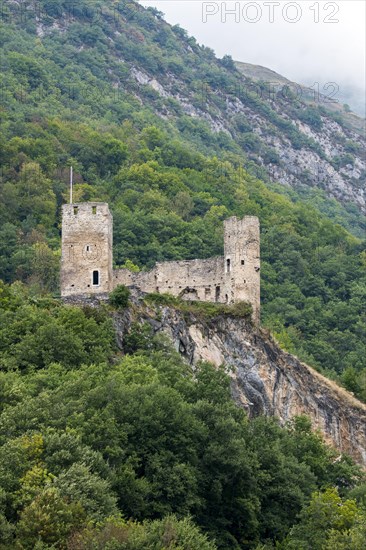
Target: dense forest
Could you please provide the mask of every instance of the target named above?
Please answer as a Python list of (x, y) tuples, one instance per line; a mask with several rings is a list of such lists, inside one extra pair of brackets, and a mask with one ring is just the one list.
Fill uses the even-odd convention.
[[(277, 153), (256, 135), (245, 115), (232, 114), (233, 134), (209, 126), (210, 109), (223, 108), (224, 99), (214, 92), (220, 87), (237, 89), (242, 77), (228, 55), (221, 60), (178, 27), (165, 24), (159, 11), (124, 3), (80, 1), (74, 5), (62, 0), (32, 2), (3, 2), (0, 23), (1, 62), (0, 155), (0, 390), (0, 548), (131, 549), (265, 549), (364, 550), (366, 537), (365, 488), (363, 475), (347, 456), (339, 458), (310, 427), (307, 418), (298, 418), (282, 429), (274, 419), (257, 418), (251, 421), (231, 402), (228, 374), (204, 363), (194, 374), (167, 342), (152, 335), (146, 326), (136, 326), (122, 351), (116, 348), (112, 319), (115, 305), (97, 309), (63, 306), (59, 299), (60, 209), (68, 197), (68, 171), (72, 164), (75, 176), (74, 199), (108, 201), (114, 217), (114, 257), (117, 265), (136, 270), (150, 269), (156, 261), (201, 258), (222, 254), (222, 221), (229, 216), (257, 215), (261, 224), (262, 324), (269, 329), (281, 345), (366, 401), (365, 326), (366, 278), (365, 219), (355, 204), (338, 202), (323, 189), (304, 185), (293, 189), (270, 180), (270, 167), (282, 165)], [(274, 105), (247, 92), (246, 103), (271, 121), (274, 137), (285, 136), (293, 145), (324, 157), (321, 147), (278, 111), (280, 106), (314, 129), (322, 125), (323, 109), (295, 103)], [(148, 83), (132, 84), (127, 75), (141, 66), (152, 75), (179, 73), (193, 92), (195, 105), (207, 107), (206, 119), (189, 115), (175, 99), (163, 97)], [(331, 161), (338, 171), (352, 165), (361, 145), (351, 140), (342, 141), (344, 153)], [(350, 184), (362, 186), (362, 178)]]
[(135, 550), (165, 548), (188, 549), (269, 549), (276, 540), (282, 549), (326, 549), (363, 550), (366, 533), (364, 474), (352, 461), (324, 444), (320, 435), (312, 431), (308, 419), (299, 416), (282, 429), (274, 419), (260, 417), (248, 421), (245, 412), (231, 400), (228, 374), (202, 362), (195, 374), (163, 336), (153, 336), (150, 325), (134, 324), (122, 351), (117, 350), (111, 316), (120, 315), (128, 304), (126, 292), (112, 297), (113, 306), (96, 308), (65, 306), (50, 296), (36, 297), (21, 282), (10, 286), (2, 285), (0, 294), (1, 336), (0, 359), (3, 369), (0, 375), (0, 548), (130, 549)]

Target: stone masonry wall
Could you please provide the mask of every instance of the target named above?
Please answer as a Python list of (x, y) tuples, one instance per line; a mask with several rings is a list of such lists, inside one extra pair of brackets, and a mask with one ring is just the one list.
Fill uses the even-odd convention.
[(184, 299), (223, 303), (233, 303), (246, 300), (252, 304), (254, 322), (259, 322), (260, 301), (259, 246), (259, 219), (250, 215), (240, 220), (234, 216), (224, 221), (224, 256), (207, 259), (187, 260), (157, 263), (151, 271), (134, 273), (124, 269), (112, 270), (113, 259), (112, 240), (113, 233), (112, 218), (107, 203), (80, 203), (63, 205), (62, 214), (62, 244), (61, 293), (63, 297), (107, 294), (120, 284), (134, 286), (147, 293), (152, 292), (169, 293)]
[(253, 317), (258, 323), (260, 311), (260, 230), (258, 218), (253, 216), (247, 216), (242, 219), (232, 217), (224, 221), (224, 247), (225, 269), (225, 288), (224, 292), (228, 297), (229, 303), (243, 301), (247, 301), (251, 303), (253, 307)]
[(115, 270), (113, 274), (113, 287), (123, 283), (127, 286), (136, 286), (146, 292), (152, 292), (169, 293), (175, 296), (179, 296), (184, 299), (193, 300), (226, 302), (225, 295), (221, 293), (224, 282), (224, 262), (222, 257), (217, 257), (213, 258), (200, 260), (177, 261), (158, 263), (150, 272), (144, 272), (132, 273), (125, 269)]
[[(62, 210), (62, 247), (61, 270), (61, 295), (65, 296), (85, 294), (101, 294), (110, 292), (112, 276), (112, 242), (113, 237), (112, 226), (112, 217), (106, 203), (81, 203), (77, 204), (64, 204)], [(93, 275), (94, 271), (99, 275)]]

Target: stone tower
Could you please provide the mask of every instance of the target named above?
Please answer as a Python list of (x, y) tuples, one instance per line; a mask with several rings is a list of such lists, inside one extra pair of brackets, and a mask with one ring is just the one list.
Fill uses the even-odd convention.
[(61, 272), (61, 297), (83, 297), (94, 294), (104, 299), (119, 284), (135, 287), (146, 293), (155, 292), (168, 293), (186, 300), (196, 300), (231, 304), (243, 301), (251, 303), (253, 310), (253, 321), (258, 325), (260, 310), (260, 242), (259, 221), (257, 217), (247, 216), (242, 219), (232, 217), (224, 221), (224, 256), (206, 259), (183, 260), (157, 263), (151, 271), (132, 272), (124, 268), (113, 270), (113, 225), (112, 216), (106, 203), (90, 202), (67, 204), (62, 207), (62, 249)]
[(62, 248), (61, 271), (61, 296), (97, 294), (107, 294), (112, 288), (112, 249), (113, 237), (112, 216), (106, 203), (89, 202), (85, 203), (64, 204), (62, 208)]
[(259, 218), (252, 216), (246, 216), (242, 219), (232, 217), (224, 221), (224, 250), (225, 298), (228, 303), (233, 303), (243, 301), (247, 301), (251, 303), (253, 308), (253, 318), (255, 322), (259, 323), (260, 303), (260, 235)]

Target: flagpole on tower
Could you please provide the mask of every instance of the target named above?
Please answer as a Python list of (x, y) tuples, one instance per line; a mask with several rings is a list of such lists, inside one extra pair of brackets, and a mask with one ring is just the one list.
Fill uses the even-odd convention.
[(71, 165), (70, 170), (70, 204), (72, 204), (73, 200), (73, 168)]

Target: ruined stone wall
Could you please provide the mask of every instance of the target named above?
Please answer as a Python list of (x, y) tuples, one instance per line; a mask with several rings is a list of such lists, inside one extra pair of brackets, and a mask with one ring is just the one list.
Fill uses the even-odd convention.
[(67, 204), (62, 207), (62, 247), (61, 270), (61, 293), (63, 297), (75, 295), (101, 294), (109, 292), (112, 278), (112, 241), (113, 237), (112, 226), (112, 218), (107, 203), (92, 203)]
[(176, 261), (159, 263), (149, 272), (132, 273), (125, 269), (121, 270), (115, 270), (113, 276), (113, 287), (119, 284), (138, 287), (145, 292), (155, 292), (168, 293), (189, 300), (196, 300), (223, 303), (234, 303), (240, 301), (247, 301), (252, 304), (254, 321), (259, 323), (260, 303), (260, 250), (259, 221), (257, 217), (248, 216), (240, 220), (235, 217), (230, 218), (224, 222), (225, 235), (224, 248), (224, 256), (201, 260)]
[(260, 299), (259, 250), (259, 219), (250, 215), (240, 220), (233, 216), (224, 222), (224, 256), (200, 260), (187, 260), (157, 263), (151, 271), (134, 273), (126, 269), (112, 270), (113, 253), (112, 248), (112, 218), (107, 203), (80, 203), (64, 205), (62, 212), (62, 244), (61, 295), (65, 297), (94, 294), (107, 294), (120, 284), (137, 287), (144, 292), (155, 292), (168, 293), (189, 300), (196, 300), (223, 303), (234, 303), (240, 301), (248, 301), (253, 305), (253, 320), (259, 323)]
[(113, 271), (113, 288), (121, 284), (127, 286), (136, 286), (144, 292), (150, 293), (156, 291), (155, 280), (155, 269), (148, 272), (132, 272), (127, 269), (118, 269)]
[(114, 271), (113, 281), (114, 285), (123, 284), (127, 286), (136, 286), (145, 292), (154, 292), (169, 293), (175, 296), (180, 296), (184, 299), (192, 300), (215, 301), (224, 303), (226, 300), (224, 291), (224, 265), (222, 256), (208, 259), (200, 260), (177, 261), (157, 263), (155, 267), (149, 272), (144, 272), (132, 273), (125, 269)]
[(216, 257), (208, 259), (158, 263), (156, 267), (157, 285), (160, 292), (169, 292), (187, 299), (196, 299), (204, 301), (211, 301), (215, 300), (215, 287), (221, 284), (222, 280), (223, 263), (221, 258)]

